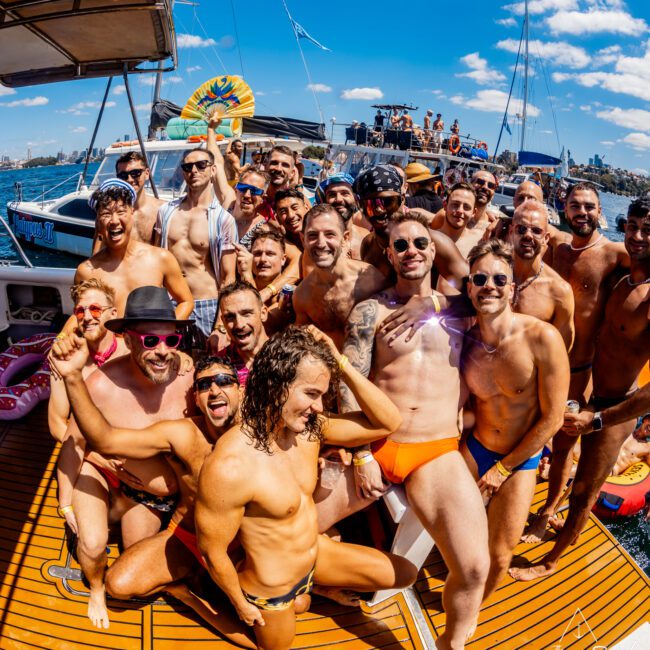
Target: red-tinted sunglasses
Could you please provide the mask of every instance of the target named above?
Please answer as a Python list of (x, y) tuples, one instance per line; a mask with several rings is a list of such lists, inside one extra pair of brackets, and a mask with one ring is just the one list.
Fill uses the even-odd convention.
[(78, 321), (83, 321), (86, 311), (90, 312), (91, 317), (95, 319), (99, 319), (104, 311), (112, 308), (111, 306), (103, 307), (97, 304), (91, 304), (85, 307), (80, 305), (75, 306), (73, 313)]

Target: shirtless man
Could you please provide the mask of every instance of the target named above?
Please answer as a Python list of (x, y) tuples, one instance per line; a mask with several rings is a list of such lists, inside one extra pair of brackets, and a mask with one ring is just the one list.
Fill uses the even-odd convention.
[[(94, 192), (89, 201), (91, 207), (97, 211), (97, 228), (105, 246), (97, 253), (77, 267), (74, 281), (75, 285), (94, 277), (113, 287), (115, 294), (115, 305), (119, 315), (123, 313), (126, 298), (133, 289), (147, 285), (165, 287), (177, 304), (176, 312), (179, 319), (186, 319), (192, 311), (193, 303), (191, 291), (174, 256), (168, 252), (131, 238), (133, 223), (133, 206), (136, 199), (135, 191), (129, 184), (117, 179), (108, 179)], [(65, 330), (76, 327), (76, 319), (71, 319)]]
[(276, 228), (268, 226), (266, 229), (256, 232), (253, 238), (251, 246), (251, 253), (246, 255), (238, 253), (238, 274), (243, 281), (255, 287), (260, 294), (265, 288), (272, 286), (271, 299), (265, 302), (268, 312), (268, 317), (263, 326), (269, 336), (287, 325), (291, 316), (291, 309), (286, 309), (281, 301), (283, 293), (276, 293), (280, 286), (280, 278), (286, 259), (286, 243), (280, 231)]
[(528, 200), (515, 210), (510, 237), (514, 255), (514, 278), (515, 287), (512, 302), (513, 311), (538, 318), (555, 326), (562, 336), (567, 350), (570, 350), (574, 335), (574, 299), (571, 285), (549, 266), (544, 264), (542, 257), (550, 236), (548, 230), (548, 214), (545, 206), (534, 200)]
[(423, 120), (424, 138), (424, 151), (430, 151), (430, 143), (432, 138), (432, 134), (431, 127), (432, 126), (431, 119), (433, 115), (433, 110), (427, 110)]
[(316, 193), (317, 203), (326, 203), (333, 206), (342, 216), (350, 233), (348, 255), (352, 259), (361, 260), (361, 246), (364, 239), (369, 233), (369, 229), (359, 224), (363, 221), (363, 216), (360, 212), (356, 196), (353, 190), (354, 181), (349, 174), (340, 173), (332, 175), (320, 183)]
[(226, 151), (225, 160), (225, 170), (227, 179), (230, 185), (233, 186), (237, 183), (243, 173), (249, 169), (250, 165), (248, 164), (242, 166), (241, 161), (244, 150), (244, 146), (241, 140), (235, 138), (230, 144)]
[(477, 170), (472, 176), (469, 182), (476, 192), (476, 209), (474, 218), (468, 225), (469, 230), (479, 230), (482, 236), (490, 223), (502, 213), (494, 206), (491, 203), (498, 185), (498, 181), (495, 175), (491, 172), (487, 170)]
[(444, 122), (440, 113), (438, 113), (432, 125), (434, 133), (433, 134), (433, 141), (436, 146), (436, 150), (440, 151), (442, 144), (443, 138)]
[[(90, 586), (88, 616), (95, 626), (107, 629), (109, 622), (105, 599), (104, 577), (107, 561), (108, 522), (120, 521), (123, 546), (127, 548), (159, 531), (162, 517), (173, 509), (177, 484), (174, 472), (163, 456), (139, 460), (128, 460), (118, 467), (117, 475), (102, 471), (90, 462), (83, 462), (85, 441), (75, 422), (71, 419), (59, 459), (59, 504), (72, 504), (78, 530), (77, 557)], [(182, 338), (176, 331), (177, 327), (188, 323), (177, 319), (167, 291), (159, 287), (146, 286), (135, 289), (128, 297), (123, 318), (105, 321), (104, 326), (112, 332), (121, 333), (130, 353), (110, 361), (87, 378), (88, 391), (98, 408), (107, 415), (113, 426), (144, 427), (161, 420), (176, 419), (192, 414), (194, 407), (191, 394), (191, 374), (179, 375), (177, 369), (176, 350)], [(138, 488), (134, 489), (128, 479), (127, 474), (138, 478)]]
[[(103, 326), (106, 321), (117, 317), (117, 311), (115, 307), (115, 293), (112, 288), (97, 278), (92, 278), (71, 287), (71, 295), (75, 305), (73, 312), (81, 334), (86, 340), (89, 353), (82, 371), (84, 379), (111, 358), (121, 356), (128, 351), (123, 340), (115, 336)], [(62, 442), (67, 429), (70, 407), (63, 382), (55, 373), (51, 373), (50, 380), (51, 391), (48, 406), (48, 424), (51, 434), (57, 441)], [(65, 510), (70, 504), (65, 504), (59, 509), (65, 516), (72, 529), (76, 532), (76, 522), (71, 510)]]
[(401, 127), (403, 131), (409, 131), (413, 129), (413, 120), (407, 109), (405, 109), (400, 119)]
[[(412, 583), (417, 569), (407, 560), (371, 548), (338, 542), (318, 534), (315, 505), (312, 497), (318, 478), (318, 457), (321, 440), (349, 446), (383, 438), (400, 425), (400, 414), (384, 394), (361, 375), (337, 351), (332, 342), (321, 342), (303, 328), (291, 327), (269, 340), (255, 359), (242, 405), (242, 424), (231, 429), (219, 439), (201, 471), (196, 508), (196, 522), (199, 546), (213, 580), (226, 593), (243, 622), (253, 627), (259, 648), (288, 649), (294, 639), (296, 609), (303, 610), (314, 581), (323, 586), (346, 587), (361, 591), (372, 591), (389, 586), (400, 588)], [(338, 374), (340, 366), (342, 377), (362, 408), (362, 412), (322, 417), (324, 396), (330, 392), (330, 378)], [(237, 534), (246, 558), (235, 567), (226, 550)]]
[(268, 314), (267, 307), (263, 304), (259, 293), (253, 286), (243, 281), (237, 281), (223, 288), (219, 307), (221, 320), (231, 341), (230, 345), (221, 356), (227, 357), (236, 368), (241, 385), (245, 387), (248, 375), (255, 357), (268, 338), (263, 325), (267, 319)]
[(82, 363), (89, 350), (82, 339), (74, 335), (56, 343), (53, 350), (53, 366), (63, 377), (78, 426), (89, 446), (101, 454), (143, 461), (165, 454), (175, 474), (180, 496), (168, 527), (128, 547), (106, 572), (106, 589), (112, 597), (122, 600), (145, 597), (161, 591), (170, 593), (190, 607), (230, 640), (246, 647), (255, 648), (241, 625), (216, 612), (210, 604), (195, 594), (185, 582), (196, 574), (204, 563), (197, 546), (194, 522), (194, 505), (201, 466), (218, 438), (237, 421), (240, 398), (239, 384), (235, 370), (228, 362), (211, 357), (201, 361), (195, 369), (193, 397), (202, 415), (193, 418), (157, 421), (139, 429), (111, 425), (94, 403), (84, 383)]
[(267, 201), (270, 206), (274, 205), (275, 193), (279, 190), (286, 189), (292, 184), (295, 168), (295, 161), (292, 150), (284, 145), (276, 145), (270, 151), (266, 160), (266, 171), (270, 178), (270, 183), (266, 193)]
[(150, 171), (142, 154), (134, 151), (125, 154), (119, 157), (116, 163), (116, 177), (128, 183), (134, 188), (137, 197), (134, 207), (134, 227), (131, 232), (131, 237), (148, 244), (153, 244), (153, 231), (156, 221), (158, 209), (165, 202), (145, 192), (145, 186), (150, 177)]
[[(592, 432), (581, 437), (581, 453), (569, 501), (568, 515), (551, 551), (531, 567), (511, 570), (511, 574), (515, 579), (528, 580), (549, 575), (555, 571), (560, 557), (570, 544), (574, 543), (584, 527), (603, 483), (612, 470), (622, 445), (634, 428), (635, 419), (612, 426), (604, 426), (599, 412), (622, 402), (637, 389), (637, 378), (650, 355), (650, 200), (645, 197), (631, 202), (628, 212), (624, 244), (630, 258), (630, 273), (619, 281), (607, 299), (604, 319), (598, 333), (598, 341), (593, 362), (593, 408), (595, 412), (591, 426)], [(574, 200), (575, 192), (570, 195), (569, 204)]]
[(471, 395), (477, 424), (463, 444), (462, 452), (488, 506), (490, 570), (485, 589), (485, 599), (491, 595), (509, 568), (513, 552), (522, 534), (533, 498), (536, 482), (536, 471), (544, 445), (562, 425), (569, 384), (569, 364), (564, 342), (556, 328), (534, 317), (512, 312), (510, 302), (514, 288), (511, 250), (508, 245), (494, 239), (477, 245), (471, 252), (469, 258), (471, 272), (468, 293), (477, 313), (477, 324), (467, 333), (463, 353), (463, 376)]
[(274, 205), (275, 209), (276, 220), (280, 226), (284, 229), (286, 240), (303, 252), (302, 232), (303, 230), (303, 221), (306, 214), (309, 210), (310, 206), (303, 193), (298, 188), (287, 188), (289, 189), (279, 190), (275, 193), (275, 201)]
[(642, 420), (640, 424), (622, 445), (616, 462), (612, 471), (612, 475), (620, 475), (627, 469), (633, 465), (640, 462), (646, 462), (646, 465), (650, 460), (650, 414), (647, 414)]
[(450, 190), (447, 196), (444, 209), (445, 211), (444, 222), (437, 228), (454, 242), (463, 256), (465, 257), (478, 240), (473, 236), (465, 234), (468, 223), (474, 219), (476, 204), (476, 194), (472, 186), (466, 183), (457, 183)]
[(219, 288), (235, 280), (236, 259), (234, 246), (237, 241), (237, 228), (234, 218), (222, 206), (213, 194), (211, 178), (215, 171), (214, 156), (211, 152), (198, 148), (185, 152), (181, 166), (187, 187), (187, 194), (166, 204), (159, 210), (156, 228), (156, 243), (163, 248), (168, 248), (180, 265), (195, 301), (192, 317), (195, 321), (195, 346), (202, 348), (213, 330), (217, 311)]
[[(551, 238), (549, 242), (553, 268), (572, 287), (575, 303), (574, 321), (575, 335), (574, 342), (570, 352), (571, 376), (569, 399), (578, 401), (582, 408), (589, 400), (592, 363), (597, 332), (603, 320), (605, 307), (611, 289), (629, 265), (629, 257), (623, 244), (612, 242), (597, 230), (601, 211), (599, 197), (596, 189), (587, 182), (572, 186), (567, 197), (566, 208), (566, 217), (572, 232), (571, 238), (558, 231), (560, 239)], [(572, 451), (576, 438), (560, 432), (553, 438), (553, 456), (550, 469), (547, 500), (538, 512), (532, 528), (528, 532), (529, 541), (538, 541), (544, 533), (547, 523), (554, 515), (568, 480), (572, 465)]]
[[(372, 443), (371, 451), (355, 452), (360, 468), (380, 468), (387, 481), (404, 484), (410, 505), (439, 548), (450, 573), (443, 592), (443, 604), (446, 614), (445, 632), (438, 639), (438, 648), (461, 648), (475, 627), (489, 564), (487, 544), (487, 523), (479, 492), (458, 450), (459, 414), (463, 399), (460, 372), (460, 363), (465, 319), (437, 317), (416, 332), (408, 342), (401, 338), (391, 345), (378, 329), (385, 317), (416, 294), (433, 303), (444, 297), (431, 289), (431, 272), (435, 250), (426, 221), (418, 216), (399, 216), (390, 226), (388, 256), (397, 273), (397, 285), (356, 305), (350, 314), (343, 351), (353, 365), (374, 382), (398, 407), (403, 417), (403, 425), (386, 440)], [(368, 503), (350, 493), (342, 480), (328, 499), (319, 504), (319, 523), (324, 530), (342, 517)], [(342, 411), (354, 409), (355, 403), (346, 388), (342, 385)], [(472, 521), (472, 535), (467, 535), (466, 521)]]
[(345, 324), (354, 305), (372, 295), (387, 285), (387, 278), (371, 264), (351, 259), (343, 254), (350, 235), (339, 212), (328, 203), (314, 206), (305, 216), (303, 233), (305, 249), (313, 261), (315, 268), (298, 286), (293, 294), (293, 304), (297, 324), (314, 324), (331, 337), (340, 349), (343, 342)]

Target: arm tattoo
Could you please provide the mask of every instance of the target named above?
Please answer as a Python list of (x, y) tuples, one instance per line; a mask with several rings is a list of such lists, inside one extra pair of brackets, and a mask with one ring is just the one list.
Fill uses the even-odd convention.
[[(346, 336), (342, 352), (348, 357), (350, 364), (362, 374), (368, 378), (371, 370), (375, 331), (375, 327), (377, 319), (378, 305), (376, 299), (370, 299), (358, 304), (352, 310), (346, 326)], [(341, 412), (347, 412), (360, 410), (351, 390), (343, 383), (341, 383), (340, 394), (340, 400)]]

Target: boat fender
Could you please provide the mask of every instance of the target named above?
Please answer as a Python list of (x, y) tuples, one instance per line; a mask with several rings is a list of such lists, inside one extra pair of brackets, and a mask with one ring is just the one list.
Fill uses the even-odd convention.
[(487, 152), (488, 150), (488, 145), (484, 141), (480, 141), (477, 145), (477, 146), (478, 149), (482, 149)]
[[(48, 399), (50, 394), (50, 370), (47, 356), (57, 335), (49, 333), (33, 335), (13, 345), (0, 355), (0, 421), (15, 420), (27, 415), (40, 401)], [(33, 365), (37, 365), (36, 372), (14, 384), (12, 382), (15, 377)]]
[(603, 485), (593, 509), (600, 518), (609, 518), (622, 516), (626, 517), (636, 514), (644, 508), (650, 487), (650, 466), (644, 462), (640, 462), (633, 465), (620, 475), (609, 477)]
[(461, 147), (461, 142), (459, 136), (454, 134), (450, 137), (448, 145), (450, 153), (456, 155), (460, 151)]

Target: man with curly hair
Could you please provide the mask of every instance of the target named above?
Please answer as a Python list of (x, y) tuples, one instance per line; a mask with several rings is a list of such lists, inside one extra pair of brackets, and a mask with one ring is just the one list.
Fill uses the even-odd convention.
[[(406, 559), (366, 547), (337, 542), (318, 534), (316, 510), (312, 495), (318, 480), (318, 456), (321, 440), (348, 447), (384, 438), (401, 425), (400, 413), (385, 395), (349, 364), (330, 339), (316, 330), (293, 326), (269, 339), (254, 360), (242, 406), (242, 424), (224, 433), (205, 462), (200, 476), (196, 515), (199, 546), (212, 578), (230, 599), (242, 621), (253, 627), (259, 647), (290, 648), (295, 634), (295, 612), (304, 610), (314, 581), (323, 586), (346, 587), (362, 591), (405, 587), (416, 578), (416, 568)], [(343, 415), (323, 415), (327, 402), (341, 374), (363, 410)], [(236, 567), (227, 553), (228, 546), (237, 534), (246, 556)]]

